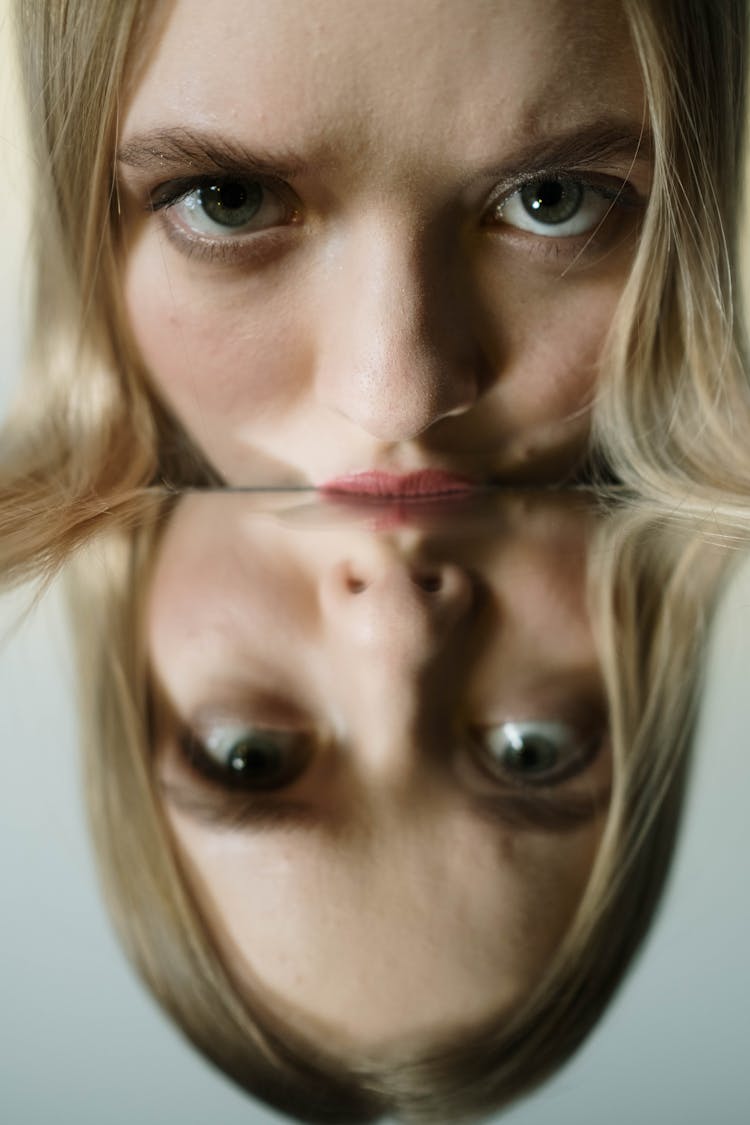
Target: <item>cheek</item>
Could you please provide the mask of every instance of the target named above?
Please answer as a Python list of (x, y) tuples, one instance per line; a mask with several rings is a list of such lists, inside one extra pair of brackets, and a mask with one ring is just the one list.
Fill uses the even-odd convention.
[(622, 278), (585, 283), (561, 281), (538, 292), (531, 289), (524, 300), (516, 302), (506, 311), (503, 372), (498, 383), (518, 421), (546, 423), (565, 418), (588, 406), (600, 371), (600, 361), (604, 344), (612, 323), (622, 287)]
[(518, 866), (519, 885), (524, 888), (519, 909), (526, 940), (524, 947), (525, 956), (537, 968), (548, 965), (568, 932), (584, 894), (600, 845), (605, 819), (601, 817), (570, 835), (530, 836), (523, 841), (523, 857)]
[(196, 269), (192, 275), (180, 264), (170, 269), (170, 249), (148, 238), (132, 253), (125, 276), (125, 299), (131, 330), (156, 389), (190, 429), (197, 420), (202, 429), (221, 424), (224, 433), (253, 419), (267, 419), (292, 403), (301, 388), (309, 362), (300, 303), (293, 300), (286, 288), (283, 302), (278, 295), (281, 287), (270, 282), (261, 286), (257, 279), (229, 279), (225, 270)]
[(634, 247), (631, 239), (614, 248), (606, 257), (578, 264), (569, 252), (557, 259), (550, 252), (542, 259), (538, 247), (533, 251), (501, 241), (488, 244), (491, 251), (481, 259), (477, 279), (474, 329), (487, 362), (487, 385), (469, 435), (473, 449), (491, 451), (497, 473), (537, 473), (537, 479), (549, 479), (548, 474), (564, 473), (584, 455), (590, 424), (590, 409), (602, 368), (602, 354), (630, 268)]

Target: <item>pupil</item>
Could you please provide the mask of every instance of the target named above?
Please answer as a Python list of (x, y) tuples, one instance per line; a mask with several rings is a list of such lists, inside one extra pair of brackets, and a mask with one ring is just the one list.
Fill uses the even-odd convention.
[(228, 764), (232, 772), (248, 777), (264, 778), (275, 775), (279, 768), (279, 756), (276, 748), (257, 744), (244, 744), (236, 747), (230, 754)]
[(564, 193), (564, 190), (561, 183), (552, 181), (542, 182), (538, 187), (533, 205), (537, 209), (552, 207), (560, 203)]
[(220, 187), (216, 186), (210, 190), (214, 193), (217, 205), (228, 209), (237, 209), (243, 206), (247, 200), (247, 191), (243, 184), (236, 182), (234, 183), (229, 183)]
[(523, 771), (533, 771), (549, 767), (554, 759), (554, 752), (550, 753), (550, 747), (537, 741), (527, 740), (521, 746), (515, 747), (512, 755), (514, 766)]
[(584, 190), (582, 185), (573, 180), (559, 179), (541, 180), (525, 185), (521, 190), (521, 199), (528, 214), (539, 221), (551, 224), (563, 223), (573, 217), (579, 209), (583, 200)]
[(226, 226), (241, 226), (250, 221), (260, 209), (263, 199), (264, 188), (257, 182), (236, 180), (228, 180), (221, 183), (211, 184), (200, 189), (201, 204), (206, 214), (214, 221)]

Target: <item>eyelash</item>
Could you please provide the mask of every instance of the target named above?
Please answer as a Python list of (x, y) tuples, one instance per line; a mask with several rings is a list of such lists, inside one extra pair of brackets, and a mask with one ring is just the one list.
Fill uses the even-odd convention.
[[(549, 250), (557, 256), (563, 248), (578, 255), (584, 247), (601, 245), (606, 227), (606, 239), (612, 238), (613, 232), (609, 229), (613, 220), (622, 219), (627, 215), (634, 216), (643, 210), (646, 202), (630, 182), (616, 177), (590, 174), (586, 176), (568, 169), (547, 169), (522, 177), (509, 186), (505, 185), (489, 202), (483, 214), (483, 225), (492, 232), (501, 231), (505, 236), (540, 243), (540, 250)], [(601, 200), (603, 207), (601, 217), (581, 232), (563, 235), (545, 234), (503, 221), (502, 211), (527, 188), (551, 184), (560, 184), (580, 190), (582, 207), (587, 198), (590, 203), (593, 197)], [(552, 232), (555, 223), (546, 224)]]
[[(283, 181), (258, 174), (229, 173), (221, 175), (203, 176), (173, 180), (159, 186), (151, 192), (146, 204), (146, 210), (153, 214), (162, 213), (162, 225), (167, 236), (186, 257), (217, 262), (259, 261), (279, 248), (279, 242), (288, 232), (288, 228), (299, 225), (300, 217), (299, 201), (289, 185)], [(259, 186), (266, 194), (272, 196), (287, 212), (285, 223), (243, 233), (238, 237), (202, 235), (184, 228), (168, 213), (193, 194), (217, 186), (225, 186), (238, 183)]]
[[(281, 766), (277, 777), (249, 784), (246, 775), (241, 772), (232, 773), (228, 760), (222, 767), (210, 752), (207, 743), (194, 731), (187, 728), (180, 732), (178, 744), (182, 758), (190, 768), (219, 789), (248, 794), (274, 792), (288, 790), (307, 770), (316, 751), (308, 738), (292, 732), (272, 732), (278, 741), (275, 749), (280, 749), (278, 742), (287, 742), (286, 751), (288, 761)], [(251, 739), (237, 737), (229, 740), (230, 746), (241, 746), (242, 742), (249, 743)], [(257, 751), (259, 735), (262, 742), (263, 730), (256, 730), (254, 734)], [(279, 733), (285, 734), (286, 738), (278, 739)], [(267, 738), (267, 746), (273, 741)]]
[[(463, 751), (485, 778), (504, 787), (508, 793), (533, 790), (550, 793), (587, 771), (600, 754), (607, 738), (604, 722), (589, 723), (585, 728), (558, 722), (529, 721), (523, 722), (506, 722), (486, 729), (472, 728)], [(208, 744), (212, 736), (205, 740), (189, 727), (179, 733), (178, 746), (182, 760), (193, 771), (219, 789), (250, 794), (257, 792), (282, 792), (291, 788), (309, 769), (319, 749), (305, 733), (248, 728), (233, 737), (214, 737), (215, 742), (224, 742), (234, 753), (244, 744), (262, 752), (264, 739), (266, 752), (271, 748), (287, 758), (280, 768), (280, 779), (248, 781), (246, 773), (233, 773), (228, 760), (222, 766), (210, 751)], [(503, 765), (491, 746), (492, 741), (504, 740), (512, 751), (515, 737), (526, 742), (526, 750), (542, 743), (551, 744), (553, 728), (569, 737), (569, 747), (560, 750), (560, 755), (568, 754), (571, 758), (547, 769), (541, 779), (525, 776), (523, 770), (515, 773), (507, 764)]]
[[(187, 177), (160, 185), (150, 193), (145, 209), (152, 213), (162, 213), (162, 225), (168, 237), (186, 257), (219, 263), (258, 263), (273, 255), (288, 243), (289, 228), (301, 223), (301, 204), (287, 182), (264, 176), (239, 172), (210, 176)], [(480, 227), (494, 236), (502, 236), (518, 243), (528, 252), (559, 258), (564, 252), (578, 257), (590, 247), (598, 247), (613, 236), (612, 220), (641, 212), (646, 202), (628, 181), (608, 176), (584, 176), (568, 169), (536, 170), (494, 191), (481, 212)], [(170, 214), (178, 205), (199, 191), (238, 183), (259, 186), (267, 197), (274, 199), (287, 212), (283, 222), (244, 232), (237, 236), (206, 234), (189, 230)], [(607, 205), (600, 219), (589, 228), (579, 233), (559, 235), (539, 233), (504, 221), (501, 214), (526, 187), (559, 182), (580, 189), (583, 198), (597, 196)]]
[[(606, 741), (605, 726), (599, 717), (585, 725), (538, 721), (508, 722), (487, 729), (477, 728), (470, 733), (469, 752), (483, 776), (495, 783), (505, 782), (510, 790), (515, 791), (536, 789), (540, 792), (551, 792), (585, 773), (599, 756)], [(568, 745), (559, 750), (559, 761), (544, 771), (540, 781), (532, 772), (529, 777), (521, 770), (514, 772), (497, 757), (491, 746), (492, 742), (505, 741), (506, 749), (516, 753), (532, 753), (553, 743), (553, 732), (567, 741)]]

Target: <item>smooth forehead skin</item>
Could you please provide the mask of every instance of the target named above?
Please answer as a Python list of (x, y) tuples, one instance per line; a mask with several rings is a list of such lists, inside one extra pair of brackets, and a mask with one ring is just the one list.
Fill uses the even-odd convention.
[[(601, 123), (637, 136), (643, 120), (643, 92), (625, 21), (612, 1), (516, 0), (399, 3), (332, 0), (200, 4), (176, 0), (136, 81), (122, 121), (121, 195), (126, 228), (125, 295), (133, 333), (155, 385), (224, 478), (234, 484), (320, 484), (361, 470), (441, 468), (484, 479), (564, 475), (581, 457), (602, 346), (632, 259), (636, 211), (616, 203), (604, 226), (611, 234), (560, 240), (482, 224), (494, 189), (524, 171), (524, 151)], [(255, 239), (261, 257), (228, 263), (174, 241), (174, 208), (148, 215), (149, 193), (176, 176), (204, 173), (197, 164), (159, 163), (160, 136), (177, 131), (226, 140), (270, 162), (295, 195), (298, 217)], [(642, 198), (648, 193), (648, 171), (633, 162), (637, 139), (629, 150), (597, 163), (592, 182), (610, 189), (628, 179)], [(151, 167), (132, 153), (150, 135)]]
[[(467, 567), (442, 550), (444, 589), (430, 599), (409, 582), (410, 569), (426, 557), (420, 536), (290, 530), (241, 515), (231, 496), (215, 503), (197, 498), (182, 506), (165, 537), (153, 576), (146, 624), (151, 666), (172, 706), (188, 723), (198, 711), (252, 716), (255, 698), (271, 688), (286, 701), (295, 722), (333, 734), (337, 750), (323, 750), (290, 795), (313, 810), (312, 820), (301, 827), (216, 829), (167, 804), (175, 835), (231, 972), (306, 1036), (322, 1036), (338, 1050), (379, 1054), (413, 1048), (510, 1010), (534, 984), (558, 946), (585, 885), (601, 831), (600, 817), (566, 832), (513, 827), (479, 814), (468, 797), (487, 792), (487, 781), (464, 763), (453, 769), (455, 718), (488, 723), (508, 714), (555, 716), (566, 695), (549, 698), (551, 681), (596, 681), (596, 662), (580, 596), (580, 558), (587, 522), (577, 513), (550, 520), (546, 537), (538, 525), (527, 539), (487, 540), (480, 574), (503, 616), (474, 693), (467, 692), (467, 644), (488, 617), (478, 620)], [(187, 781), (174, 750), (161, 746), (161, 770), (171, 785)], [(532, 614), (531, 641), (524, 634), (524, 609)], [(354, 575), (366, 585), (358, 594), (346, 581)]]
[(395, 155), (401, 145), (414, 149), (423, 143), (423, 125), (434, 121), (432, 139), (442, 138), (445, 149), (458, 141), (462, 156), (484, 158), (486, 137), (542, 132), (565, 121), (594, 120), (601, 108), (603, 62), (614, 64), (606, 77), (607, 102), (625, 117), (634, 107), (640, 109), (640, 83), (621, 6), (608, 0), (582, 6), (574, 0), (475, 0), (422, 0), (406, 6), (394, 0), (371, 4), (363, 0), (282, 0), (276, 3), (216, 3), (209, 9), (197, 0), (175, 0), (148, 69), (140, 75), (127, 115), (125, 127), (191, 123), (251, 130), (259, 142), (278, 142), (280, 121), (289, 147), (309, 151), (335, 137), (337, 120), (346, 132), (347, 147), (356, 148), (356, 135), (349, 122), (357, 121), (361, 146), (383, 129)]

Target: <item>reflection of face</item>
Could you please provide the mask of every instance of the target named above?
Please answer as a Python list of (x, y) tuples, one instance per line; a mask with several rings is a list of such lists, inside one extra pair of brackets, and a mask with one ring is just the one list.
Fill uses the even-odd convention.
[(601, 347), (631, 260), (635, 232), (650, 180), (646, 151), (635, 157), (643, 114), (643, 92), (623, 16), (609, 0), (461, 0), (383, 0), (276, 0), (272, 3), (177, 0), (149, 61), (138, 78), (122, 124), (119, 168), (125, 230), (125, 290), (131, 325), (156, 386), (216, 468), (231, 484), (321, 484), (372, 469), (401, 473), (434, 467), (475, 479), (548, 477), (569, 470), (582, 451)]
[[(507, 1011), (528, 991), (557, 948), (585, 884), (601, 829), (608, 771), (602, 688), (581, 598), (586, 522), (580, 511), (550, 509), (514, 528), (513, 509), (494, 520), (504, 531), (468, 539), (428, 536), (409, 528), (383, 535), (356, 529), (300, 530), (248, 514), (243, 497), (189, 498), (167, 529), (154, 572), (147, 613), (148, 650), (160, 694), (156, 757), (168, 815), (228, 964), (240, 982), (269, 995), (278, 1011), (304, 1032), (340, 1048), (383, 1052), (425, 1041)], [(533, 753), (535, 731), (556, 747), (553, 759)], [(517, 756), (502, 736), (521, 731), (527, 748)], [(241, 754), (257, 734), (255, 759)], [(264, 756), (264, 739), (280, 752)]]

